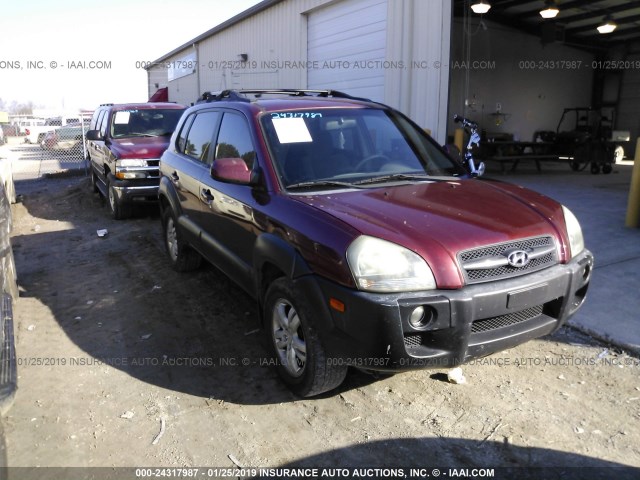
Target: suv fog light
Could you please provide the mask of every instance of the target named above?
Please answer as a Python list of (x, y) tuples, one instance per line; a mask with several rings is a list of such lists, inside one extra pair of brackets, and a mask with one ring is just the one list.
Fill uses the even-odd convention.
[(409, 319), (409, 322), (412, 327), (418, 329), (424, 327), (426, 323), (425, 320), (425, 311), (424, 307), (420, 306), (414, 309)]
[(428, 306), (418, 306), (412, 311), (408, 321), (411, 327), (417, 330), (421, 330), (426, 328), (430, 324), (431, 324), (436, 317), (436, 311), (432, 307)]

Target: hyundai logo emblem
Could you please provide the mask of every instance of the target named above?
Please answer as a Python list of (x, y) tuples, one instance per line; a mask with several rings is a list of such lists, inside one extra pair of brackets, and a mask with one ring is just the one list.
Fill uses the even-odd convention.
[(508, 260), (508, 264), (513, 267), (520, 268), (524, 267), (528, 264), (530, 260), (529, 255), (526, 251), (520, 250), (516, 250), (509, 253), (507, 258)]

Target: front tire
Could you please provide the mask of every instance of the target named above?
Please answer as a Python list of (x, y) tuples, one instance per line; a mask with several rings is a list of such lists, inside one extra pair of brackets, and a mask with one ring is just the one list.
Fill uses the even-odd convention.
[(163, 226), (165, 247), (173, 269), (179, 272), (185, 272), (197, 269), (201, 265), (202, 257), (197, 252), (184, 243), (181, 237), (174, 214), (169, 207), (164, 211), (163, 218)]
[(118, 220), (122, 220), (131, 217), (131, 207), (120, 200), (119, 199), (115, 189), (110, 181), (107, 186), (108, 202), (109, 207), (111, 212), (114, 219)]
[(93, 169), (92, 167), (91, 178), (91, 183), (92, 189), (94, 193), (100, 193), (100, 191), (98, 185), (98, 180), (99, 182), (97, 175)]
[(270, 348), (277, 363), (277, 370), (281, 378), (293, 392), (302, 397), (311, 397), (331, 390), (337, 387), (343, 382), (347, 372), (347, 365), (335, 365), (329, 362), (314, 324), (315, 318), (314, 311), (300, 292), (295, 292), (292, 283), (287, 278), (279, 278), (270, 285), (265, 298), (264, 315)]

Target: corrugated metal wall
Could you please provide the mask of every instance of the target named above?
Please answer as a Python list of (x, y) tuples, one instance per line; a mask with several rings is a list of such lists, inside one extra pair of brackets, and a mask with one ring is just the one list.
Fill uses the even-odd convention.
[(452, 7), (452, 3), (446, 0), (412, 1), (394, 1), (389, 1), (387, 44), (387, 59), (396, 63), (401, 61), (404, 68), (385, 68), (385, 102), (405, 113), (424, 128), (429, 129), (434, 137), (442, 144), (446, 141), (449, 76)]
[[(308, 62), (308, 16), (328, 5), (341, 3), (331, 0), (284, 0), (200, 42), (198, 46), (199, 73), (168, 82), (170, 100), (188, 104), (195, 101), (202, 92), (233, 88), (307, 88)], [(387, 2), (387, 25), (384, 74), (384, 101), (406, 113), (424, 127), (430, 129), (440, 142), (445, 141), (449, 73), (447, 68), (435, 68), (438, 64), (447, 66), (449, 58), (451, 17), (451, 0), (361, 0), (374, 6)], [(337, 78), (343, 75), (348, 86), (349, 71), (333, 69), (332, 74)], [(165, 60), (175, 62), (187, 53), (191, 46)], [(151, 67), (149, 79), (158, 74), (157, 68)], [(247, 61), (241, 61), (241, 54), (247, 54)], [(162, 81), (154, 80), (161, 85)]]
[(147, 72), (148, 84), (148, 99), (160, 88), (164, 88), (168, 86), (167, 70), (159, 66), (154, 66), (149, 68)]

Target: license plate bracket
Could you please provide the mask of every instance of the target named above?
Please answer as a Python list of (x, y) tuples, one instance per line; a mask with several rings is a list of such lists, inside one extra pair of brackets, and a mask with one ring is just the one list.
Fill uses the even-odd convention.
[(523, 309), (543, 304), (547, 300), (548, 284), (543, 284), (507, 293), (507, 309)]

